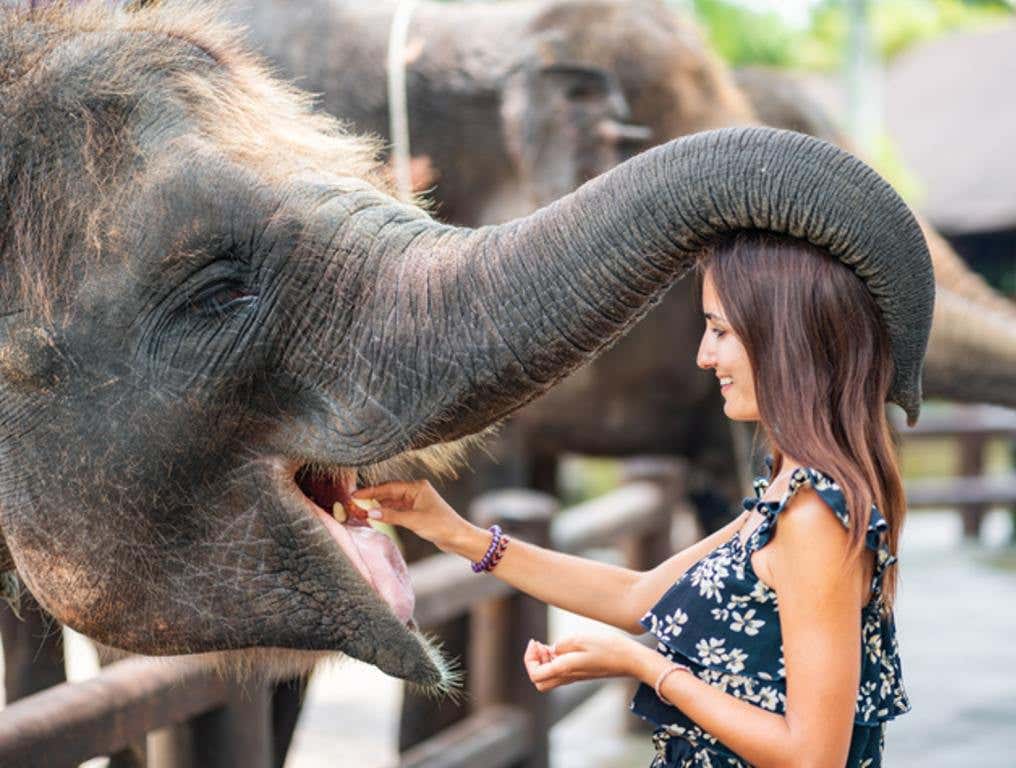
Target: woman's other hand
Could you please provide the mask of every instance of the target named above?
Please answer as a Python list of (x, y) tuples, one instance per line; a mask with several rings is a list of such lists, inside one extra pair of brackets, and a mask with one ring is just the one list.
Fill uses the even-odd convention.
[(567, 637), (550, 647), (532, 639), (525, 650), (524, 661), (527, 673), (537, 690), (544, 692), (562, 685), (582, 680), (615, 677), (633, 676), (636, 660), (646, 649), (637, 641), (617, 635), (589, 636)]
[(367, 510), (367, 516), (372, 519), (407, 528), (420, 537), (431, 542), (444, 551), (454, 550), (453, 541), (472, 526), (457, 514), (426, 480), (410, 482), (394, 482), (358, 489), (353, 495), (354, 500), (376, 500), (381, 508)]

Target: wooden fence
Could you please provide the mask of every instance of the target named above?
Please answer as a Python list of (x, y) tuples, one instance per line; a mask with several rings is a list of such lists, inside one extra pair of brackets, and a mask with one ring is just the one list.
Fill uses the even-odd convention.
[(953, 406), (945, 413), (925, 414), (914, 428), (897, 425), (901, 440), (909, 441), (947, 438), (956, 441), (958, 450), (957, 476), (909, 481), (907, 485), (907, 499), (909, 508), (943, 507), (959, 510), (962, 518), (964, 537), (973, 538), (979, 534), (981, 523), (989, 506), (1012, 506), (1016, 511), (1016, 472), (994, 475), (985, 475), (988, 442), (1001, 437), (1016, 441), (1016, 411), (992, 406), (973, 405), (969, 406)]
[[(0, 713), (0, 766), (62, 768), (99, 755), (113, 755), (117, 765), (145, 765), (145, 735), (161, 731), (173, 748), (162, 751), (158, 768), (270, 768), (276, 761), (272, 754), (272, 718), (269, 686), (249, 684), (246, 691), (210, 672), (199, 658), (150, 659), (137, 657), (111, 664), (89, 681), (59, 685), (10, 705)], [(458, 557), (438, 554), (409, 567), (417, 596), (416, 621), (425, 629), (470, 612), (473, 616), (470, 667), (472, 715), (401, 755), (401, 768), (465, 768), (469, 766), (547, 768), (549, 729), (600, 689), (603, 681), (590, 681), (539, 694), (524, 677), (519, 652), (529, 637), (547, 637), (547, 609), (490, 576), (476, 577)], [(642, 569), (653, 566), (669, 555), (672, 512), (684, 495), (680, 462), (648, 459), (630, 463), (627, 484), (592, 501), (560, 511), (554, 498), (531, 491), (503, 491), (479, 497), (470, 514), (483, 525), (496, 522), (527, 541), (575, 554), (595, 547), (621, 547), (629, 566)], [(974, 533), (988, 504), (1016, 504), (1016, 475), (983, 476), (985, 445), (990, 438), (1016, 437), (1016, 413), (1002, 409), (975, 407), (924, 417), (916, 429), (899, 429), (904, 440), (948, 437), (962, 442), (959, 477), (907, 483), (910, 506), (950, 506), (962, 509), (965, 531)]]
[[(270, 687), (249, 682), (246, 690), (217, 676), (197, 657), (158, 659), (134, 657), (112, 664), (88, 681), (62, 684), (13, 703), (0, 713), (0, 766), (7, 768), (63, 768), (103, 754), (113, 756), (118, 765), (144, 765), (146, 735), (162, 730), (172, 747), (160, 753), (160, 768), (189, 768), (269, 768), (273, 765)], [(592, 681), (539, 695), (524, 675), (519, 653), (528, 638), (547, 636), (547, 608), (490, 576), (475, 576), (459, 557), (436, 555), (409, 566), (417, 597), (416, 622), (424, 629), (472, 611), (474, 618), (473, 656), (470, 660), (472, 715), (402, 755), (402, 768), (449, 768), (469, 766), (547, 768), (549, 728), (599, 690), (603, 681)], [(672, 510), (682, 495), (680, 463), (663, 459), (632, 462), (627, 484), (590, 502), (559, 512), (555, 498), (531, 491), (502, 491), (479, 497), (472, 510), (475, 519), (485, 525), (495, 522), (527, 541), (575, 553), (595, 547), (623, 547), (630, 567), (647, 569), (669, 555)]]

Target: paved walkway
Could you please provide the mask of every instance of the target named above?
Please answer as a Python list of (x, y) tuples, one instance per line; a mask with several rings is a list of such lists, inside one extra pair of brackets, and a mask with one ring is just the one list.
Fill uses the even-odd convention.
[[(902, 573), (897, 613), (905, 679), (914, 710), (888, 726), (887, 766), (1010, 768), (1016, 764), (1016, 555), (1000, 544), (1009, 536), (1010, 524), (1006, 515), (992, 515), (987, 522), (983, 546), (965, 547), (960, 542), (959, 517), (953, 514), (923, 513), (910, 517), (901, 549)], [(349, 661), (318, 675), (311, 687), (304, 712), (286, 768), (380, 767), (393, 765), (400, 684), (363, 665)], [(648, 765), (650, 750), (647, 737), (625, 734), (626, 700), (623, 686), (611, 686), (563, 721), (552, 734), (552, 768), (641, 768)], [(552, 636), (598, 625), (556, 611), (552, 616)], [(1009, 571), (990, 564), (1007, 558)]]

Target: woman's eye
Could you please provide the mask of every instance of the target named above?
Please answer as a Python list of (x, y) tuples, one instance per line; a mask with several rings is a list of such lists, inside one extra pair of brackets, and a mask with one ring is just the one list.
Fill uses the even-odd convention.
[(257, 301), (257, 296), (238, 285), (219, 285), (202, 291), (192, 297), (190, 304), (193, 309), (202, 314), (212, 316), (222, 316), (237, 310), (251, 306)]
[(712, 331), (715, 338), (721, 338), (725, 335), (726, 331), (722, 329), (714, 328)]

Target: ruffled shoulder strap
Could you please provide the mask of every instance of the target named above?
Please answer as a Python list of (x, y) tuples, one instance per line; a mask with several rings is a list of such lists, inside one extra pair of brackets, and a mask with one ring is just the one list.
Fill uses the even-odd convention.
[[(751, 535), (745, 545), (749, 555), (768, 544), (774, 535), (779, 515), (799, 490), (804, 487), (811, 487), (846, 528), (850, 529), (850, 518), (844, 493), (838, 484), (830, 477), (819, 470), (811, 467), (799, 467), (792, 472), (786, 492), (779, 501), (763, 501), (762, 497), (770, 482), (764, 478), (758, 478), (753, 482), (757, 499), (751, 504), (765, 513), (766, 518)], [(889, 550), (887, 539), (888, 523), (877, 507), (873, 505), (868, 523), (866, 535), (866, 546), (877, 554), (873, 576), (872, 593), (873, 599), (881, 595), (882, 573), (897, 560)]]

